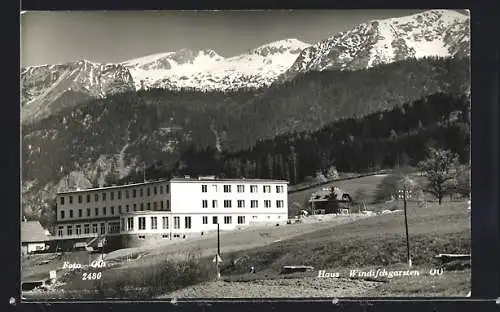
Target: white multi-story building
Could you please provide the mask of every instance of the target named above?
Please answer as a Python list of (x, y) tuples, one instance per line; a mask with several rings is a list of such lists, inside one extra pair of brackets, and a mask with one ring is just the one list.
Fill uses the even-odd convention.
[(181, 238), (191, 235), (216, 230), (218, 223), (221, 230), (232, 230), (238, 227), (262, 223), (280, 223), (288, 220), (287, 182), (279, 180), (239, 179), (216, 179), (212, 177), (198, 178), (186, 178), (157, 181), (66, 192), (57, 194), (57, 236), (62, 239), (66, 238), (93, 237), (100, 235), (124, 237), (125, 245), (130, 241), (140, 240)]

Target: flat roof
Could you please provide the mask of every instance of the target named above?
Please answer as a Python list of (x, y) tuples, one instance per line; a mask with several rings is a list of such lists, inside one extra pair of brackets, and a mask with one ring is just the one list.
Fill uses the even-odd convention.
[(203, 182), (207, 183), (224, 182), (243, 182), (266, 183), (277, 183), (288, 184), (289, 182), (285, 180), (261, 179), (231, 179), (227, 178), (223, 179), (215, 178), (208, 178), (204, 177), (196, 178), (173, 178), (169, 180), (165, 179), (136, 183), (110, 186), (77, 190), (73, 190), (61, 192), (59, 192), (55, 195), (72, 194), (86, 192), (98, 191), (116, 189), (139, 186), (144, 185), (151, 185), (156, 183), (173, 182)]
[(134, 211), (123, 213), (119, 216), (122, 217), (132, 215), (139, 215), (164, 214), (172, 214), (172, 211), (162, 210), (145, 210), (143, 211)]
[(166, 179), (161, 179), (163, 180), (156, 180), (143, 182), (127, 184), (119, 185), (115, 185), (103, 187), (92, 188), (86, 189), (74, 190), (62, 192), (58, 192), (57, 195), (64, 194), (76, 193), (83, 192), (98, 191), (110, 189), (114, 189), (132, 187), (143, 185), (153, 184), (157, 183), (168, 182), (170, 181)]
[(288, 181), (284, 180), (262, 179), (236, 179), (226, 178), (220, 179), (200, 178), (174, 178), (169, 181), (174, 182), (240, 182), (271, 183), (288, 183)]

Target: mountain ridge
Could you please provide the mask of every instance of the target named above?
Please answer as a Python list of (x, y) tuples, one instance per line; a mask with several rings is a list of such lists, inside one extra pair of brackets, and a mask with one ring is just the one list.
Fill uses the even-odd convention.
[[(361, 24), (348, 31), (337, 33), (315, 44), (306, 43), (294, 38), (279, 40), (262, 45), (235, 56), (226, 58), (219, 55), (215, 50), (207, 49), (196, 51), (186, 49), (149, 55), (114, 64), (102, 64), (84, 60), (62, 64), (24, 67), (20, 70), (23, 89), (21, 104), (23, 110), (22, 123), (35, 122), (40, 118), (55, 112), (67, 101), (72, 108), (88, 98), (102, 98), (118, 92), (145, 90), (158, 88), (175, 90), (186, 89), (193, 89), (205, 91), (246, 89), (260, 89), (292, 79), (296, 75), (312, 71), (333, 70), (358, 70), (414, 57), (419, 58), (430, 56), (448, 57), (470, 55), (469, 16), (450, 10), (431, 10), (408, 16), (370, 21)], [(67, 67), (79, 66), (76, 73), (68, 72)], [(397, 28), (398, 35), (391, 34)], [(65, 94), (65, 101), (59, 100)], [(54, 77), (63, 77), (60, 81)], [(76, 92), (72, 99), (72, 92)]]

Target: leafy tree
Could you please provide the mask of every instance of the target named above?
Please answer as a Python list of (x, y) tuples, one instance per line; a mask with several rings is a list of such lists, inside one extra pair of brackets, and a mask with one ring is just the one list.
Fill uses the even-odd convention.
[(397, 186), (400, 180), (400, 176), (396, 174), (390, 174), (383, 178), (379, 183), (375, 191), (374, 198), (375, 203), (381, 203), (397, 196)]
[(454, 189), (453, 181), (455, 177), (456, 168), (459, 166), (459, 156), (453, 153), (449, 150), (440, 149), (438, 148), (430, 147), (428, 150), (428, 158), (418, 163), (419, 169), (424, 172), (428, 181), (425, 191), (431, 194), (438, 199), (439, 204), (441, 205), (443, 197), (453, 191)]

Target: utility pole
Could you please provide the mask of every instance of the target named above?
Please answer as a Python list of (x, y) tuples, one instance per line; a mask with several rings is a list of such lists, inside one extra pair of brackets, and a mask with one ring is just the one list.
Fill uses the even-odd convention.
[(217, 255), (220, 255), (220, 230), (219, 223), (217, 223)]
[(406, 186), (403, 182), (403, 195), (404, 209), (405, 229), (406, 236), (407, 254), (408, 266), (411, 267), (412, 265), (411, 261), (410, 248), (409, 238), (408, 231), (407, 211), (407, 200), (406, 195), (407, 189), (406, 191)]
[(216, 269), (216, 274), (218, 280), (220, 277), (219, 263), (220, 251), (220, 240), (219, 227), (219, 223), (217, 223), (217, 253), (215, 257)]

